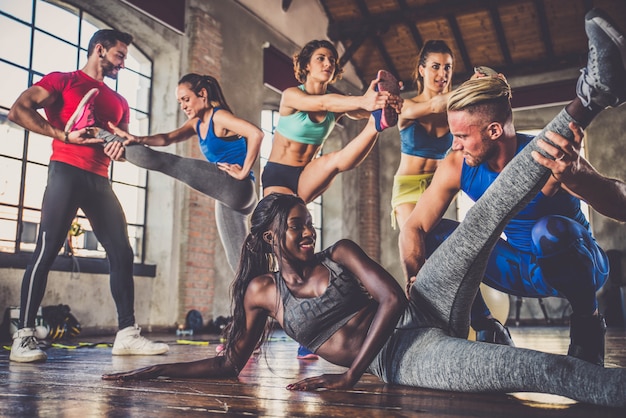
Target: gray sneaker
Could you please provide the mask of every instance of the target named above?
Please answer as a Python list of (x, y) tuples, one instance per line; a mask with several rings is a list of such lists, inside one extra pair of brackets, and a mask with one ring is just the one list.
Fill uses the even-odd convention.
[(617, 107), (626, 100), (626, 40), (624, 36), (611, 21), (607, 14), (598, 9), (593, 9), (585, 15), (585, 29), (588, 39), (589, 49), (587, 66), (581, 70), (581, 75), (578, 80), (576, 91), (584, 106), (590, 108)]
[(113, 355), (158, 355), (163, 354), (169, 351), (169, 345), (162, 343), (156, 343), (151, 341), (140, 335), (141, 328), (136, 325), (118, 331), (113, 345), (112, 352)]
[(36, 332), (35, 328), (22, 328), (15, 332), (13, 336), (13, 342), (10, 354), (10, 361), (25, 363), (30, 362), (42, 362), (46, 361), (47, 357), (46, 353), (39, 348), (37, 340), (35, 336)]

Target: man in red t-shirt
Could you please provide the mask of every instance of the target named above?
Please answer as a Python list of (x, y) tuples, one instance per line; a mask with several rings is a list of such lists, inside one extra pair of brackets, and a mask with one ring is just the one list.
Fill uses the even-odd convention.
[[(89, 42), (87, 64), (80, 70), (67, 73), (51, 72), (21, 94), (10, 109), (9, 119), (28, 130), (54, 138), (48, 173), (48, 180), (42, 203), (41, 222), (35, 251), (24, 275), (22, 284), (19, 326), (13, 337), (10, 360), (18, 362), (46, 361), (47, 356), (38, 346), (35, 336), (35, 316), (44, 296), (48, 273), (67, 236), (72, 221), (80, 207), (89, 220), (96, 236), (106, 251), (110, 266), (111, 291), (117, 308), (119, 329), (112, 350), (112, 355), (155, 355), (167, 352), (170, 348), (164, 343), (153, 343), (140, 335), (140, 328), (135, 324), (134, 309), (133, 252), (128, 239), (127, 224), (122, 208), (108, 180), (109, 157), (105, 154), (101, 139), (94, 138), (88, 126), (73, 130), (66, 127), (84, 96), (92, 89), (97, 89), (97, 94), (89, 101), (83, 114), (90, 117), (89, 125), (106, 129), (108, 121), (127, 130), (129, 121), (129, 109), (127, 101), (103, 82), (105, 76), (116, 79), (119, 71), (123, 68), (132, 35), (114, 30), (100, 30), (95, 33)], [(45, 111), (46, 119), (36, 111), (41, 108)]]

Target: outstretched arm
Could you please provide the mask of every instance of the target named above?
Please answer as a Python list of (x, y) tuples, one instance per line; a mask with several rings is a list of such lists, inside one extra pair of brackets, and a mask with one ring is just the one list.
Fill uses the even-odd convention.
[(343, 389), (352, 387), (356, 384), (393, 332), (398, 321), (405, 308), (407, 302), (402, 289), (394, 278), (378, 264), (368, 257), (358, 245), (349, 240), (340, 240), (333, 248), (331, 254), (332, 259), (352, 272), (359, 280), (378, 305), (360, 349), (347, 371), (341, 374), (327, 374), (306, 379), (288, 386), (288, 390), (315, 390), (320, 388)]
[(559, 149), (545, 141), (540, 141), (539, 146), (555, 158), (554, 160), (547, 158), (536, 152), (533, 152), (533, 158), (538, 162), (551, 170), (556, 181), (560, 182), (563, 187), (572, 194), (588, 203), (596, 211), (606, 216), (626, 223), (626, 183), (620, 180), (607, 177), (601, 174), (586, 160), (579, 155), (583, 136), (582, 128), (571, 122), (569, 126), (574, 134), (574, 143), (555, 133), (549, 132), (545, 136), (559, 147)]
[(225, 378), (237, 376), (246, 363), (256, 346), (262, 334), (268, 316), (266, 308), (261, 307), (271, 304), (275, 295), (275, 288), (271, 286), (271, 280), (258, 278), (253, 280), (246, 291), (244, 304), (246, 323), (242, 336), (231, 345), (232, 349), (219, 356), (190, 362), (168, 363), (155, 365), (125, 372), (106, 374), (101, 377), (105, 380), (142, 380), (151, 379), (163, 376), (181, 378)]
[(284, 91), (281, 98), (280, 109), (280, 115), (287, 115), (298, 111), (309, 112), (332, 112), (340, 115), (348, 113), (353, 117), (369, 117), (369, 113), (375, 110), (383, 108), (389, 104), (397, 108), (399, 100), (401, 108), (402, 99), (385, 91), (376, 92), (374, 88), (379, 79), (373, 80), (366, 92), (361, 96), (348, 96), (334, 93), (324, 94), (309, 94), (296, 87), (289, 88)]
[(119, 380), (123, 381), (134, 380), (142, 380), (153, 379), (159, 377), (184, 378), (206, 378), (233, 377), (238, 374), (235, 366), (229, 362), (225, 355), (212, 358), (204, 359), (192, 362), (159, 364), (125, 372), (106, 374), (102, 376), (102, 380)]

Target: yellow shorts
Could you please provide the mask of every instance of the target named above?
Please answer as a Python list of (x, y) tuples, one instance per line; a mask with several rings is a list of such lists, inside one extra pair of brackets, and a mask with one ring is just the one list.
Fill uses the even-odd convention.
[(397, 228), (397, 223), (395, 213), (395, 208), (401, 204), (410, 203), (415, 204), (419, 199), (423, 193), (430, 184), (435, 173), (425, 173), (427, 174), (411, 175), (396, 175), (393, 182), (391, 204), (392, 208), (391, 217), (391, 224), (394, 230)]

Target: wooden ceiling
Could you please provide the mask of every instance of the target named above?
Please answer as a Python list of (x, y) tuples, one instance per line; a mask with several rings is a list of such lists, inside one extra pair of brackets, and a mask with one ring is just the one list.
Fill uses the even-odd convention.
[(374, 78), (378, 69), (389, 69), (410, 91), (415, 88), (413, 73), (418, 53), (424, 42), (431, 39), (441, 39), (446, 41), (455, 54), (454, 83), (461, 82), (468, 78), (474, 66), (485, 65), (493, 68), (509, 77), (535, 75), (560, 70), (568, 70), (586, 65), (587, 41), (584, 29), (584, 14), (596, 6), (608, 12), (621, 29), (626, 31), (626, 0), (319, 0), (329, 19), (328, 37), (335, 42), (342, 42), (346, 51), (340, 58), (341, 62), (351, 61), (365, 86)]

